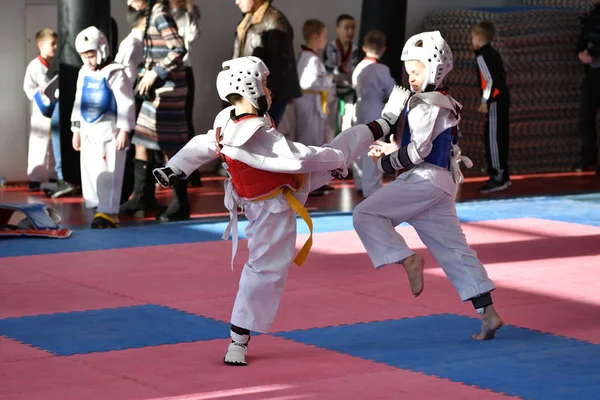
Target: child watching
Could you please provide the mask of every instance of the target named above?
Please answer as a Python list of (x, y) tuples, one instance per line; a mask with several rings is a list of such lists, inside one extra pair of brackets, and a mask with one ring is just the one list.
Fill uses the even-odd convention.
[(136, 82), (138, 77), (138, 73), (144, 58), (144, 46), (143, 42), (146, 23), (146, 19), (144, 11), (138, 11), (131, 7), (128, 7), (127, 16), (127, 20), (131, 30), (127, 37), (121, 41), (118, 51), (115, 57), (115, 62), (126, 66), (125, 73), (133, 86)]
[[(146, 25), (146, 19), (145, 12), (136, 10), (129, 6), (127, 12), (127, 20), (131, 29), (127, 37), (120, 43), (118, 51), (115, 57), (115, 62), (126, 66), (125, 72), (133, 88), (137, 83), (139, 71), (142, 66), (144, 58), (144, 46), (143, 42)], [(134, 189), (134, 182), (141, 182), (141, 179), (134, 180), (134, 170), (138, 173), (144, 173), (143, 168), (134, 168), (134, 147), (130, 146), (126, 152), (126, 157), (123, 180), (123, 186), (121, 196), (121, 205), (128, 200)], [(145, 188), (148, 192), (146, 196), (153, 199), (155, 187), (148, 184)], [(137, 121), (137, 115), (141, 106), (141, 101), (136, 101), (135, 115)], [(134, 133), (132, 130), (129, 135), (129, 141), (130, 143)]]
[(303, 26), (303, 37), (305, 41), (298, 62), (298, 73), (303, 96), (295, 100), (296, 122), (296, 140), (305, 145), (320, 146), (326, 143), (327, 115), (327, 104), (329, 93), (334, 87), (332, 77), (328, 75), (324, 65), (318, 53), (324, 49), (327, 43), (327, 30), (325, 24), (318, 20), (307, 20)]
[(482, 94), (481, 103), (478, 109), (480, 113), (485, 114), (486, 121), (484, 139), (489, 180), (477, 191), (481, 193), (489, 193), (507, 189), (511, 184), (508, 165), (509, 145), (509, 115), (510, 101), (508, 88), (506, 84), (506, 75), (501, 57), (497, 50), (493, 48), (491, 43), (495, 36), (495, 27), (493, 23), (487, 21), (476, 24), (472, 30), (472, 45), (475, 53), (479, 74), (479, 80)]
[(39, 191), (42, 181), (47, 181), (49, 176), (49, 168), (53, 167), (59, 180), (63, 181), (62, 170), (59, 165), (49, 165), (52, 154), (50, 144), (51, 118), (56, 104), (42, 93), (49, 81), (46, 75), (54, 56), (57, 46), (57, 35), (52, 29), (44, 29), (36, 33), (35, 39), (38, 47), (39, 53), (37, 57), (29, 63), (25, 73), (23, 88), (31, 104), (30, 130), (28, 154), (28, 166), (27, 170), (29, 181), (29, 191)]
[(331, 114), (329, 121), (330, 125), (336, 134), (343, 130), (347, 129), (351, 126), (354, 112), (354, 101), (355, 96), (352, 84), (352, 73), (359, 60), (358, 48), (353, 42), (355, 37), (356, 27), (356, 21), (351, 15), (343, 14), (336, 19), (336, 33), (339, 37), (326, 46), (324, 53), (324, 62), (328, 73), (333, 74), (336, 85), (337, 98), (330, 103)]
[(128, 145), (128, 135), (135, 125), (135, 110), (132, 85), (126, 75), (124, 65), (114, 63), (111, 58), (107, 39), (101, 31), (92, 26), (85, 29), (78, 34), (75, 40), (75, 46), (84, 64), (79, 71), (75, 101), (73, 108), (71, 129), (73, 133), (72, 144), (74, 149), (81, 152), (80, 159), (83, 197), (87, 208), (98, 208), (91, 224), (92, 228), (114, 228), (119, 226), (118, 215), (122, 185), (124, 164), (126, 156), (125, 151)]
[[(387, 100), (395, 85), (395, 81), (391, 76), (389, 67), (378, 62), (386, 51), (386, 37), (384, 33), (379, 31), (370, 31), (365, 36), (362, 48), (366, 56), (357, 66), (354, 71), (352, 81), (357, 97), (354, 124), (362, 124), (372, 120), (374, 116), (380, 115)], [(382, 186), (382, 179), (383, 175), (365, 152), (352, 166), (355, 189), (362, 192), (365, 198), (369, 196)]]

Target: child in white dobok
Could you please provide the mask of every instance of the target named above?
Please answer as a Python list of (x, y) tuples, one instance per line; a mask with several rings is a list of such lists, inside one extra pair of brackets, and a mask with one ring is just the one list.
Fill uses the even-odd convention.
[(53, 149), (50, 145), (51, 139), (51, 119), (55, 105), (44, 93), (49, 83), (47, 73), (51, 63), (55, 56), (57, 45), (57, 36), (55, 32), (49, 29), (44, 29), (36, 33), (35, 39), (40, 53), (28, 64), (25, 74), (23, 88), (31, 104), (30, 128), (28, 154), (28, 164), (27, 171), (29, 179), (29, 190), (38, 191), (42, 182), (47, 181), (53, 171), (48, 170), (51, 168), (55, 170), (58, 179), (63, 180), (61, 166), (54, 164), (55, 160), (52, 153)]
[(271, 93), (266, 86), (269, 71), (264, 63), (256, 57), (243, 57), (224, 62), (217, 79), (217, 88), (220, 98), (233, 104), (217, 115), (213, 129), (206, 134), (196, 136), (167, 163), (166, 167), (154, 170), (155, 176), (162, 186), (175, 186), (180, 177), (187, 177), (200, 166), (220, 157), (229, 176), (225, 183), (225, 206), (230, 211), (231, 221), (224, 235), (225, 240), (232, 229), (233, 239), (232, 266), (237, 244), (237, 207), (242, 207), (249, 222), (246, 231), (248, 241), (249, 257), (243, 268), (231, 319), (231, 343), (228, 348), (223, 362), (233, 365), (245, 365), (251, 331), (268, 332), (274, 320), (284, 289), (292, 259), (299, 265), (303, 263), (312, 242), (312, 235), (296, 258), (294, 254), (296, 235), (296, 212), (304, 219), (312, 230), (310, 218), (303, 206), (309, 192), (326, 184), (336, 175), (346, 175), (348, 166), (377, 139), (388, 133), (402, 111), (410, 92), (401, 88), (395, 89), (381, 117), (365, 125), (358, 125), (337, 136), (329, 147), (308, 146), (287, 140), (274, 126), (267, 112), (271, 104)]
[[(355, 113), (353, 124), (360, 124), (372, 120), (374, 115), (380, 115), (387, 99), (395, 86), (395, 80), (391, 77), (389, 66), (379, 63), (379, 60), (386, 50), (386, 37), (384, 33), (379, 31), (369, 31), (365, 36), (362, 48), (366, 55), (364, 59), (356, 66), (352, 76), (352, 83), (355, 89), (357, 97)], [(369, 196), (382, 187), (383, 175), (365, 152), (352, 166), (355, 189), (361, 191), (365, 198)]]
[(449, 96), (445, 88), (441, 87), (443, 79), (452, 69), (453, 63), (451, 50), (439, 32), (435, 31), (415, 35), (406, 42), (402, 55), (413, 95), (407, 103), (404, 130), (401, 140), (397, 144), (392, 135), (390, 143), (379, 141), (371, 148), (370, 155), (382, 172), (402, 171), (396, 180), (376, 192), (357, 206), (353, 213), (354, 226), (376, 268), (391, 264), (401, 264), (406, 270), (413, 295), (418, 297), (424, 289), (423, 258), (410, 249), (395, 227), (405, 221), (413, 226), (421, 239), (436, 259), (456, 289), (462, 301), (470, 300), (483, 319), (481, 332), (473, 335), (474, 339), (483, 340), (492, 339), (503, 323), (494, 308), (490, 292), (495, 289), (494, 283), (490, 280), (484, 267), (467, 243), (456, 212), (455, 199), (457, 186), (463, 179), (457, 162), (462, 161), (468, 166), (473, 165), (467, 158), (460, 155), (457, 126), (460, 120), (459, 112), (462, 106)]
[(118, 216), (125, 160), (128, 143), (128, 133), (135, 125), (135, 109), (132, 85), (125, 72), (126, 66), (112, 62), (107, 39), (103, 33), (95, 27), (88, 27), (78, 34), (75, 40), (75, 46), (84, 63), (79, 72), (74, 106), (72, 116), (73, 148), (81, 153), (80, 159), (83, 197), (87, 208), (97, 208), (92, 224), (92, 228), (113, 228), (119, 225)]
[(307, 20), (303, 26), (303, 35), (305, 43), (302, 47), (297, 66), (300, 84), (303, 96), (294, 100), (296, 115), (296, 140), (306, 145), (319, 146), (331, 142), (334, 136), (333, 129), (329, 129), (327, 121), (328, 114), (327, 105), (330, 97), (335, 95), (335, 86), (331, 75), (327, 73), (325, 66), (318, 53), (324, 49), (327, 43), (327, 30), (325, 24), (318, 20)]

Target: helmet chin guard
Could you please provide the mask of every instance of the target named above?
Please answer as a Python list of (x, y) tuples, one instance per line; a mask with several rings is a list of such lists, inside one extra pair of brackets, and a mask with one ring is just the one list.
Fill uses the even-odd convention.
[(258, 110), (260, 114), (264, 114), (268, 108), (263, 81), (264, 77), (269, 76), (269, 70), (262, 60), (253, 56), (247, 56), (234, 59), (223, 62), (222, 66), (223, 70), (218, 74), (217, 81), (217, 89), (219, 96), (222, 100), (227, 101), (227, 96), (233, 94), (237, 94), (245, 98)]
[(93, 26), (90, 26), (82, 31), (76, 36), (75, 43), (76, 51), (81, 54), (90, 51), (97, 51), (97, 64), (101, 65), (107, 60), (110, 55), (110, 51), (107, 38), (99, 29)]
[(440, 31), (433, 31), (431, 32), (425, 32), (415, 35), (408, 39), (403, 49), (401, 59), (402, 61), (417, 60), (423, 63), (426, 68), (426, 78), (421, 89), (423, 92), (432, 91), (439, 87), (445, 77), (453, 69), (453, 57), (451, 49), (441, 35)]

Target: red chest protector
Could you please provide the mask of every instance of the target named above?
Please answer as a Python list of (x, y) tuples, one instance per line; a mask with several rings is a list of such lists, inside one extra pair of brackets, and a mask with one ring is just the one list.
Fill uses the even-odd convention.
[[(220, 153), (224, 166), (229, 173), (231, 182), (237, 193), (242, 198), (253, 200), (257, 200), (267, 198), (279, 189), (285, 187), (295, 191), (301, 186), (300, 178), (293, 174), (271, 172), (254, 168), (243, 162), (233, 159), (222, 153)], [(220, 143), (222, 139), (221, 134), (221, 128), (216, 128), (216, 141), (220, 148)]]

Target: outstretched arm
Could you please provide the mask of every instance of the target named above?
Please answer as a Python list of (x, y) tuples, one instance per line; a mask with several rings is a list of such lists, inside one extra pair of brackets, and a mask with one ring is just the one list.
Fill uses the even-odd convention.
[(254, 168), (272, 172), (293, 173), (291, 174), (331, 170), (341, 167), (344, 161), (344, 156), (341, 151), (330, 148), (308, 146), (288, 140), (279, 132), (272, 128), (261, 128), (245, 143), (241, 147), (224, 146), (221, 152), (234, 159), (240, 161)]
[(170, 168), (178, 174), (185, 178), (198, 168), (203, 165), (212, 161), (219, 157), (218, 146), (215, 139), (214, 131), (210, 130), (207, 134), (198, 135), (193, 138), (178, 152), (169, 160), (166, 166)]
[(309, 146), (287, 140), (282, 134), (273, 129), (260, 129), (241, 147), (223, 147), (223, 153), (235, 159), (243, 162), (255, 168), (274, 172), (293, 173), (308, 173), (341, 169), (345, 172), (347, 167), (369, 148), (370, 144), (388, 134), (404, 108), (410, 94), (409, 90), (399, 87), (395, 87), (388, 102), (384, 108), (381, 118), (368, 124), (355, 126), (343, 132), (334, 139), (331, 144), (321, 147)]

